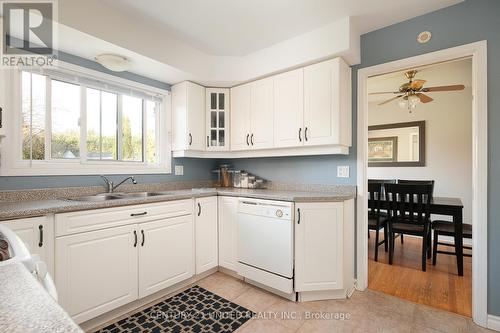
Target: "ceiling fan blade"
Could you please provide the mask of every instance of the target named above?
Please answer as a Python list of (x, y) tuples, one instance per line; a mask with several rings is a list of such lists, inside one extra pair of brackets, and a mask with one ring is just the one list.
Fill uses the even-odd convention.
[(418, 79), (411, 82), (410, 87), (414, 90), (420, 90), (423, 86), (425, 84), (426, 80), (422, 80)]
[(378, 104), (379, 105), (383, 105), (388, 103), (399, 98), (403, 96), (404, 95), (399, 95), (395, 97), (394, 97), (383, 102)]
[(430, 97), (422, 93), (416, 93), (416, 96), (418, 96), (421, 102), (424, 103), (428, 103), (433, 101), (433, 98)]
[(401, 92), (372, 92), (374, 93), (369, 93), (369, 95), (385, 94), (397, 94)]
[(449, 85), (447, 86), (440, 86), (423, 88), (422, 91), (425, 92), (433, 92), (452, 91), (457, 91), (464, 90), (465, 86), (463, 85)]

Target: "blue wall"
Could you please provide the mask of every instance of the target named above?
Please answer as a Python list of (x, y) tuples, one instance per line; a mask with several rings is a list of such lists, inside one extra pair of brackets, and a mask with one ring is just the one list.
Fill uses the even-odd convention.
[[(72, 175), (70, 176), (34, 176), (12, 177), (0, 177), (0, 190), (6, 190), (61, 187), (82, 186), (103, 185), (102, 179), (97, 175)], [(215, 179), (211, 172), (216, 166), (214, 160), (208, 159), (200, 159), (183, 158), (179, 159), (174, 159), (172, 165), (172, 173), (174, 170), (174, 165), (184, 165), (184, 176), (176, 176), (173, 174), (162, 174), (134, 175), (139, 184), (147, 183), (157, 183), (177, 181), (204, 180), (210, 180)], [(127, 175), (111, 175), (112, 181), (119, 181)]]

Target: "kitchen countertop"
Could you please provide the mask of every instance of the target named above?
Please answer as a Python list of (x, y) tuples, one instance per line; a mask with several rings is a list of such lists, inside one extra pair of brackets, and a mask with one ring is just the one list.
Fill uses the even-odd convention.
[(259, 189), (219, 188), (203, 188), (199, 189), (178, 190), (166, 191), (166, 194), (156, 196), (137, 198), (129, 198), (119, 199), (97, 202), (79, 201), (67, 199), (37, 200), (25, 200), (5, 202), (0, 203), (0, 221), (25, 217), (40, 216), (57, 213), (113, 207), (141, 204), (168, 201), (204, 197), (216, 195), (227, 196), (245, 197), (262, 199), (295, 202), (333, 202), (344, 201), (355, 197), (355, 190), (326, 192)]
[(63, 333), (78, 332), (83, 332), (74, 322), (70, 317), (43, 288), (21, 263), (14, 263), (0, 266), (0, 332), (25, 333), (59, 332)]

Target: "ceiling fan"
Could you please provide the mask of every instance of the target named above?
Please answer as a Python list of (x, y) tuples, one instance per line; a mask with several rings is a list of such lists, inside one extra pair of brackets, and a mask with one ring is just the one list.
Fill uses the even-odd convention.
[(433, 101), (434, 99), (423, 93), (432, 92), (459, 91), (464, 89), (465, 85), (453, 85), (429, 87), (424, 87), (426, 80), (419, 79), (415, 79), (418, 70), (411, 70), (404, 73), (409, 82), (402, 84), (396, 92), (380, 92), (370, 93), (371, 95), (378, 94), (385, 94), (392, 93), (398, 95), (380, 103), (377, 105), (383, 105), (400, 98), (402, 99), (398, 104), (401, 108), (406, 108), (411, 112), (416, 107), (419, 102), (424, 103), (428, 103)]

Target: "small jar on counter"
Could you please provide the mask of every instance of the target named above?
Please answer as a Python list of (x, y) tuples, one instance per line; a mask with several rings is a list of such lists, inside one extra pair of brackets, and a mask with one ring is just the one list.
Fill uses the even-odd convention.
[(240, 176), (240, 187), (243, 188), (248, 188), (248, 178), (249, 176), (247, 172), (241, 171)]
[(240, 188), (241, 186), (241, 171), (239, 170), (234, 170), (233, 173), (233, 187), (236, 188)]
[(265, 187), (265, 182), (264, 180), (259, 178), (255, 180), (255, 187), (253, 188), (260, 189), (264, 189)]
[(255, 180), (256, 182), (256, 177), (252, 175), (251, 175), (249, 176), (248, 177), (248, 185), (247, 187), (252, 189), (255, 188), (256, 183)]

